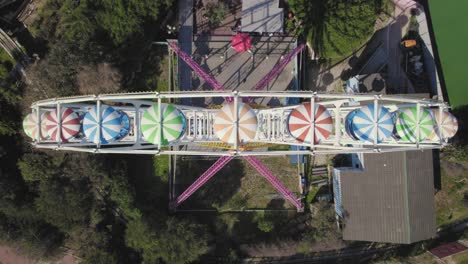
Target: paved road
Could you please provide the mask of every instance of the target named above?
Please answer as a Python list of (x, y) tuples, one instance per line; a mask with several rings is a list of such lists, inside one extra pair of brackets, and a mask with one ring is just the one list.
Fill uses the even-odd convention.
[[(188, 54), (192, 54), (192, 45), (193, 23), (193, 0), (178, 0), (179, 12), (179, 23), (180, 27), (178, 37), (178, 41), (181, 48), (184, 52)], [(178, 64), (179, 66), (178, 72), (179, 82), (179, 86), (180, 90), (187, 91), (192, 89), (192, 85), (191, 70), (186, 63), (179, 58)], [(187, 105), (191, 105), (191, 99), (182, 99), (181, 103)]]
[[(284, 263), (292, 264), (307, 263), (311, 264), (315, 263), (319, 264), (330, 263), (368, 263), (376, 258), (385, 254), (396, 253), (403, 250), (403, 251), (408, 250), (408, 248), (412, 249), (413, 245), (385, 244), (383, 245), (365, 244), (337, 250), (317, 252), (311, 256), (297, 257), (269, 257), (247, 258), (239, 260), (237, 263), (255, 263), (286, 264)], [(454, 223), (442, 229), (439, 229), (436, 236), (432, 241), (432, 245), (446, 242), (449, 236), (455, 234), (459, 234), (468, 228), (468, 218), (465, 218)], [(233, 263), (226, 259), (214, 257), (206, 259), (206, 263)]]

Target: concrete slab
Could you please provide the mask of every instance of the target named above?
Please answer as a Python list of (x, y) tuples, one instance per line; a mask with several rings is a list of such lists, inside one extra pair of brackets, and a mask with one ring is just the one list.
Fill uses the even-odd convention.
[(257, 32), (261, 33), (266, 32), (283, 32), (284, 13), (282, 8), (279, 8), (279, 0), (243, 0), (242, 5), (242, 18), (241, 23), (242, 31), (247, 32)]
[[(248, 91), (270, 71), (283, 57), (289, 53), (296, 47), (296, 43), (284, 38), (278, 37), (273, 38), (263, 37), (253, 41), (254, 43), (251, 52), (237, 53), (230, 47), (230, 41), (195, 41), (193, 57), (204, 69), (215, 77), (217, 81), (224, 85), (226, 90), (235, 90)], [(286, 67), (280, 75), (271, 82), (264, 90), (273, 91), (283, 91), (294, 87), (294, 59)], [(197, 75), (193, 74), (192, 86), (194, 90), (212, 90), (210, 86), (206, 85), (204, 81), (199, 79)], [(223, 101), (211, 101), (211, 99), (203, 99), (195, 104), (204, 106), (212, 104), (218, 104)], [(264, 104), (277, 103), (276, 100), (271, 101), (257, 100), (257, 103)]]
[[(179, 16), (178, 18), (180, 27), (178, 36), (178, 40), (181, 50), (188, 54), (192, 53), (193, 12), (193, 0), (178, 0), (179, 12)], [(178, 61), (178, 77), (179, 89), (183, 91), (191, 90), (192, 85), (191, 82), (191, 70), (186, 63), (179, 58)], [(181, 102), (181, 104), (190, 105), (191, 103), (190, 99), (184, 98)]]

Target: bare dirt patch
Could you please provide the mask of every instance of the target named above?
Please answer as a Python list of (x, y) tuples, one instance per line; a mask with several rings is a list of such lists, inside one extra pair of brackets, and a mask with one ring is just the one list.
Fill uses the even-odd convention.
[(33, 264), (37, 262), (22, 256), (13, 248), (5, 246), (0, 246), (0, 263), (5, 264)]

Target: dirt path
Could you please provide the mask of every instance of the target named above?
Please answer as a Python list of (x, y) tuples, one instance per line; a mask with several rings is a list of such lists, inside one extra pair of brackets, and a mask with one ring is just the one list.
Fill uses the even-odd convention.
[(48, 262), (33, 260), (27, 257), (21, 256), (17, 251), (17, 250), (11, 247), (5, 246), (0, 246), (0, 264), (34, 264), (39, 263), (62, 264), (76, 264), (77, 262), (72, 252), (69, 252), (60, 259), (56, 261), (52, 261)]
[(22, 256), (18, 255), (15, 249), (10, 247), (4, 246), (0, 246), (0, 263), (3, 264), (32, 264), (37, 262)]

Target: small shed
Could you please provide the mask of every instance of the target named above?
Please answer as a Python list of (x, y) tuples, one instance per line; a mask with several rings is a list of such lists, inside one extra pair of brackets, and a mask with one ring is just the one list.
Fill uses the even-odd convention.
[(412, 151), (388, 153), (355, 155), (349, 167), (335, 168), (333, 172), (333, 181), (335, 208), (341, 223), (344, 240), (351, 240), (407, 244), (432, 238), (436, 233), (435, 198), (433, 159), (432, 150), (423, 151)]

